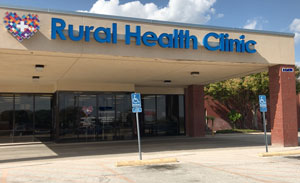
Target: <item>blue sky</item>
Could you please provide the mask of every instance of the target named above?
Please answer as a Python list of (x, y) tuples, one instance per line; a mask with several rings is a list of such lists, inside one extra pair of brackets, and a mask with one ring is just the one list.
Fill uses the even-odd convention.
[[(110, 14), (114, 14), (124, 16), (131, 16), (143, 18), (147, 18), (174, 21), (186, 22), (218, 26), (255, 29), (284, 32), (290, 32), (297, 33), (297, 40), (295, 44), (295, 58), (299, 65), (300, 63), (300, 0), (171, 0), (173, 4), (171, 8), (166, 9), (170, 0), (140, 0), (140, 4), (133, 4), (131, 0), (113, 0), (110, 2), (102, 0), (96, 4), (97, 0), (11, 0), (0, 0), (0, 4), (5, 5), (13, 5), (29, 7), (46, 8), (61, 10), (76, 11), (81, 10), (95, 13)], [(144, 6), (148, 3), (153, 3), (153, 6)], [(176, 14), (176, 11), (178, 11), (177, 15), (169, 16), (172, 12)], [(151, 12), (147, 11), (150, 7)], [(106, 7), (104, 11), (102, 7)]]

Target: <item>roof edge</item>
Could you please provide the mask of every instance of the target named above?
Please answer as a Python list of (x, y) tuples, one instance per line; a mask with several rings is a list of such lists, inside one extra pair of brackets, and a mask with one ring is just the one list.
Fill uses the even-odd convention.
[(219, 30), (232, 31), (238, 32), (253, 33), (265, 34), (270, 35), (274, 35), (290, 37), (294, 37), (295, 35), (294, 33), (282, 32), (273, 31), (257, 30), (239, 28), (235, 28), (218, 26), (205, 25), (189, 23), (182, 23), (178, 22), (166, 21), (147, 19), (128, 17), (109, 15), (90, 13), (83, 12), (69, 11), (61, 10), (47, 9), (30, 7), (16, 6), (15, 6), (0, 4), (0, 8), (14, 9), (19, 10), (33, 11), (59, 14), (71, 15), (80, 16), (93, 17), (100, 18), (117, 20), (130, 21), (136, 22), (147, 23), (165, 25), (170, 25), (184, 27), (196, 28), (207, 29)]

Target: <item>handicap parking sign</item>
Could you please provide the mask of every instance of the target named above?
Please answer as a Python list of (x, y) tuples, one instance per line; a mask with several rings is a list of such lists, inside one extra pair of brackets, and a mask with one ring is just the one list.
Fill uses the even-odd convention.
[(267, 112), (267, 105), (266, 96), (264, 95), (259, 95), (259, 101), (260, 111), (263, 112)]
[(132, 108), (132, 112), (134, 113), (138, 113), (142, 112), (142, 108)]
[(133, 93), (131, 94), (132, 108), (132, 112), (135, 113), (142, 112), (141, 103), (141, 97), (140, 93)]
[(133, 93), (131, 94), (132, 106), (133, 108), (140, 107), (141, 107), (141, 97), (140, 93)]

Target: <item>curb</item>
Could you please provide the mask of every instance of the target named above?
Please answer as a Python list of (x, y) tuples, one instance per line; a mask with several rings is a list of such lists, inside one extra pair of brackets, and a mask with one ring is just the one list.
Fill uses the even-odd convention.
[(295, 155), (300, 155), (300, 150), (295, 150), (291, 151), (277, 152), (262, 153), (258, 155), (261, 157), (265, 157), (280, 156)]
[(162, 158), (158, 159), (144, 160), (127, 161), (121, 161), (116, 163), (117, 168), (118, 167), (125, 166), (136, 166), (153, 165), (158, 164), (171, 163), (178, 162), (177, 158)]

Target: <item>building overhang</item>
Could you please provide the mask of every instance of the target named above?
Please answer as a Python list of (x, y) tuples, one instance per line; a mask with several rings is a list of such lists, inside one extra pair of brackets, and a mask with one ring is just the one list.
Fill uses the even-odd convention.
[[(131, 18), (75, 12), (68, 12), (0, 6), (0, 15), (4, 16), (6, 12), (15, 12), (21, 15), (26, 14), (38, 14), (40, 21), (40, 29), (32, 38), (20, 42), (7, 31), (2, 20), (0, 24), (0, 35), (1, 39), (0, 46), (0, 71), (3, 77), (0, 78), (0, 92), (34, 92), (51, 93), (58, 90), (87, 91), (133, 91), (138, 89), (146, 92), (161, 88), (166, 88), (172, 92), (179, 93), (188, 85), (202, 85), (231, 78), (238, 77), (267, 70), (269, 66), (279, 64), (294, 65), (294, 34), (218, 27), (169, 22)], [(131, 39), (131, 44), (125, 44), (125, 25), (131, 25), (134, 31), (136, 26), (141, 26), (141, 32), (151, 31), (158, 35), (165, 33), (172, 33), (174, 29), (183, 30), (189, 30), (191, 34), (198, 37), (198, 49), (172, 48), (163, 48), (158, 45), (151, 47), (142, 44), (136, 46), (135, 39)], [(66, 40), (59, 38), (55, 39), (51, 38), (51, 24), (52, 18), (59, 18), (72, 25), (78, 34), (80, 25), (100, 27), (111, 27), (114, 22), (118, 24), (118, 44), (100, 43), (92, 39), (88, 42), (84, 40), (72, 41), (68, 36)], [(228, 33), (232, 39), (238, 39), (242, 35), (246, 36), (245, 40), (254, 40), (258, 43), (255, 45), (256, 53), (244, 53), (217, 51), (211, 51), (206, 49), (202, 42), (203, 37), (212, 31), (218, 34)], [(36, 64), (41, 64), (45, 66), (42, 72), (38, 72), (34, 69)], [(213, 46), (217, 44), (215, 39), (211, 38), (208, 43)], [(34, 75), (39, 75), (40, 79), (36, 81), (31, 80)], [(191, 72), (199, 72), (198, 76), (191, 75)], [(164, 80), (171, 80), (171, 83), (165, 83)], [(67, 27), (63, 34), (67, 34)]]

